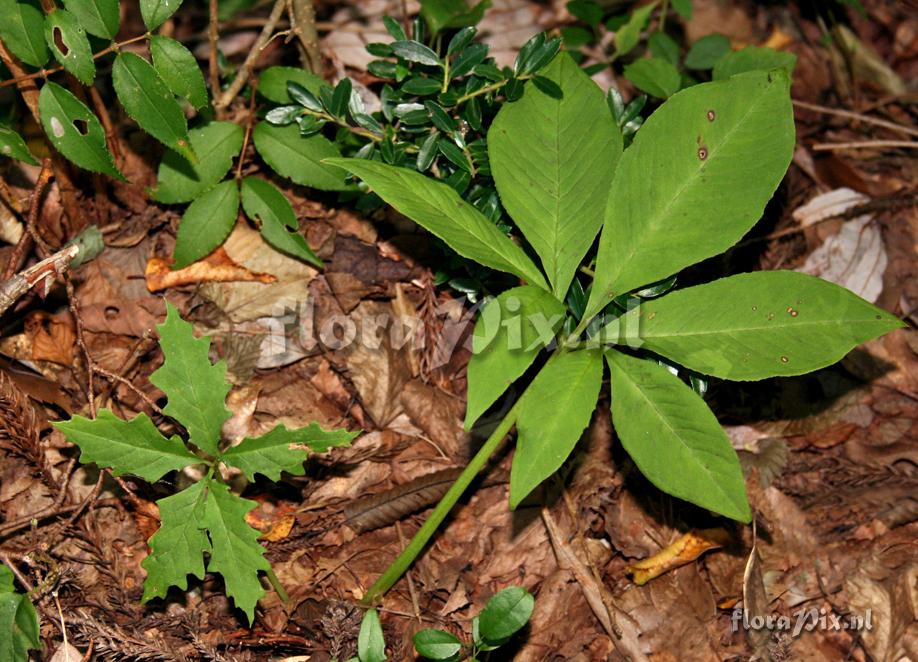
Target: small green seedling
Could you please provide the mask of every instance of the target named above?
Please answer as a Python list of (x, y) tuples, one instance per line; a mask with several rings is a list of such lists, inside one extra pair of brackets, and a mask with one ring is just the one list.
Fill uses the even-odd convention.
[(210, 338), (195, 339), (191, 324), (184, 321), (173, 306), (167, 303), (167, 318), (158, 328), (165, 363), (151, 377), (151, 382), (164, 392), (169, 400), (163, 412), (188, 430), (188, 442), (176, 436), (165, 438), (144, 412), (127, 422), (102, 409), (94, 420), (78, 416), (54, 425), (81, 449), (81, 460), (111, 469), (114, 475), (132, 474), (154, 483), (170, 472), (197, 465), (203, 466), (204, 477), (177, 493), (158, 501), (162, 525), (149, 541), (151, 553), (142, 563), (148, 574), (144, 586), (143, 601), (165, 596), (171, 585), (186, 589), (188, 573), (203, 580), (205, 555), (209, 557), (207, 571), (222, 574), (227, 593), (252, 622), (256, 602), (265, 594), (258, 573), (264, 571), (283, 599), (284, 595), (258, 541), (259, 532), (246, 523), (245, 516), (257, 504), (232, 493), (222, 477), (220, 467), (239, 469), (250, 481), (259, 473), (276, 482), (283, 471), (295, 475), (304, 475), (303, 463), (309, 451), (321, 452), (350, 443), (357, 433), (344, 430), (325, 431), (316, 424), (290, 431), (281, 424), (257, 438), (247, 438), (231, 448), (220, 448), (221, 428), (231, 414), (224, 404), (230, 385), (225, 381), (226, 364), (222, 361), (212, 365), (209, 358)]
[(384, 635), (377, 610), (371, 608), (366, 611), (362, 620), (358, 636), (358, 649), (356, 657), (349, 658), (346, 662), (382, 662), (386, 660)]
[(566, 461), (592, 416), (607, 363), (611, 379), (613, 423), (619, 439), (642, 473), (662, 491), (743, 523), (752, 519), (741, 466), (729, 439), (700, 395), (686, 382), (700, 375), (743, 381), (804, 374), (833, 364), (859, 344), (903, 325), (899, 319), (830, 282), (792, 271), (745, 273), (667, 293), (680, 270), (730, 249), (757, 222), (791, 161), (795, 140), (789, 80), (785, 70), (753, 71), (688, 88), (671, 96), (646, 121), (624, 153), (621, 132), (599, 87), (563, 52), (541, 74), (552, 86), (528, 82), (521, 100), (503, 105), (487, 135), (491, 168), (502, 203), (541, 262), (541, 270), (525, 250), (447, 186), (413, 171), (366, 159), (336, 159), (331, 162), (362, 178), (380, 197), (470, 259), (517, 276), (525, 284), (500, 294), (483, 308), (476, 325), (468, 374), (467, 429), (543, 356), (547, 360), (397, 560), (367, 592), (368, 601), (380, 597), (409, 566), (514, 424), (518, 433), (509, 482), (512, 509)]
[(481, 613), (474, 618), (472, 630), (472, 642), (466, 643), (451, 633), (435, 629), (427, 629), (417, 632), (413, 639), (416, 651), (425, 658), (445, 662), (456, 662), (460, 660), (477, 661), (479, 653), (494, 650), (505, 644), (522, 628), (529, 622), (534, 606), (534, 597), (522, 587), (509, 587), (492, 596)]
[(41, 650), (41, 643), (38, 616), (28, 595), (15, 592), (13, 572), (0, 562), (0, 630), (3, 634), (0, 638), (0, 660), (12, 662), (26, 662), (29, 658), (29, 650)]

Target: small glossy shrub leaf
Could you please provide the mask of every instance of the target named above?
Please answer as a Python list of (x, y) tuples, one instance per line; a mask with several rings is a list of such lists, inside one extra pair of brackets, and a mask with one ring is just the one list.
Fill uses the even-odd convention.
[(636, 47), (640, 40), (640, 35), (657, 3), (652, 2), (634, 10), (626, 23), (619, 28), (615, 34), (615, 47), (617, 56), (621, 56), (626, 54)]
[(253, 177), (246, 177), (242, 183), (242, 204), (246, 214), (250, 219), (260, 221), (262, 237), (275, 248), (291, 256), (321, 268), (323, 263), (309, 246), (304, 237), (296, 231), (299, 225), (292, 207), (283, 193), (267, 181)]
[(151, 192), (152, 198), (159, 202), (170, 204), (192, 201), (218, 184), (230, 169), (234, 158), (239, 154), (243, 140), (243, 130), (237, 123), (213, 121), (203, 126), (189, 131), (190, 144), (198, 159), (193, 165), (176, 152), (170, 151), (165, 152), (158, 170), (156, 189)]
[(102, 467), (111, 468), (115, 475), (132, 474), (152, 482), (158, 480), (168, 472), (186, 467), (201, 461), (186, 449), (181, 439), (176, 436), (167, 439), (160, 433), (146, 414), (142, 413), (128, 421), (119, 418), (110, 411), (102, 409), (94, 421), (77, 415), (67, 421), (55, 423), (55, 427), (61, 430), (70, 442), (80, 447), (82, 464), (93, 462)]
[(467, 368), (468, 398), (465, 428), (470, 429), (479, 418), (533, 362), (540, 351), (550, 343), (564, 319), (565, 307), (546, 290), (533, 286), (522, 286), (505, 291), (485, 306), (476, 322), (473, 338), (473, 353)]
[(260, 532), (246, 523), (245, 515), (257, 506), (256, 502), (242, 498), (231, 493), (227, 485), (211, 481), (208, 487), (203, 522), (208, 531), (211, 543), (210, 558), (207, 568), (209, 572), (219, 572), (223, 577), (227, 595), (233, 599), (235, 606), (246, 613), (249, 623), (253, 621), (255, 604), (265, 593), (258, 576), (259, 571), (270, 571), (270, 563), (264, 558), (265, 550), (258, 542)]
[(176, 95), (185, 98), (195, 109), (200, 109), (206, 106), (208, 101), (207, 91), (203, 75), (193, 54), (186, 47), (176, 40), (159, 35), (153, 35), (150, 40), (150, 50), (154, 68), (168, 88)]
[(375, 609), (369, 609), (364, 615), (358, 635), (358, 657), (361, 662), (386, 662), (384, 635), (378, 614)]
[(182, 3), (182, 0), (140, 0), (140, 7), (143, 20), (149, 31), (155, 30), (167, 20), (179, 7)]
[(48, 15), (45, 20), (44, 34), (48, 46), (57, 61), (69, 72), (86, 85), (91, 85), (95, 76), (95, 64), (91, 47), (85, 31), (76, 16), (66, 10), (58, 9)]
[(210, 338), (194, 338), (192, 325), (182, 319), (174, 306), (167, 302), (167, 319), (157, 327), (165, 363), (150, 376), (150, 381), (167, 395), (168, 402), (163, 412), (180, 422), (188, 432), (191, 443), (212, 456), (219, 456), (218, 444), (223, 423), (231, 416), (225, 405), (225, 399), (231, 386), (225, 380), (226, 366), (224, 360), (212, 365), (209, 358)]
[(39, 111), (43, 128), (52, 145), (65, 157), (77, 165), (87, 170), (104, 174), (123, 180), (122, 176), (115, 166), (113, 158), (106, 145), (104, 129), (92, 111), (67, 90), (53, 82), (47, 81), (39, 93)]
[(661, 32), (653, 32), (648, 39), (648, 46), (653, 57), (665, 60), (677, 66), (679, 62), (680, 48), (677, 42), (671, 37), (665, 33)]
[(537, 375), (522, 397), (517, 422), (518, 439), (511, 469), (509, 502), (511, 509), (516, 508), (527, 495), (560, 467), (570, 454), (590, 420), (600, 388), (602, 375), (602, 356), (597, 350), (583, 350), (561, 353), (553, 357)]
[(253, 140), (259, 154), (276, 172), (298, 184), (323, 190), (338, 191), (350, 188), (345, 181), (345, 172), (340, 168), (322, 161), (340, 155), (340, 151), (336, 145), (320, 135), (301, 137), (297, 125), (290, 125), (282, 127), (273, 126), (266, 122), (259, 122), (253, 132)]
[[(497, 643), (504, 642), (526, 625), (534, 608), (534, 597), (523, 588), (514, 586), (504, 589), (493, 596), (489, 600), (479, 616), (479, 633), (484, 642), (492, 645)], [(601, 368), (601, 358), (597, 358)]]
[(731, 51), (729, 39), (721, 34), (711, 34), (701, 38), (693, 44), (686, 55), (684, 63), (687, 68), (699, 70), (705, 70), (712, 69), (718, 60)]
[(173, 268), (179, 269), (205, 257), (223, 243), (232, 230), (238, 216), (239, 202), (239, 190), (235, 181), (229, 180), (221, 183), (194, 200), (186, 209), (180, 222), (173, 254), (174, 262)]
[(111, 40), (115, 38), (120, 28), (120, 12), (118, 0), (64, 0), (64, 4), (67, 10), (75, 16), (86, 31), (90, 34), (103, 39)]
[(859, 344), (904, 325), (898, 318), (868, 303), (847, 289), (816, 277), (790, 271), (744, 273), (673, 292), (644, 303), (621, 318), (622, 328), (636, 330), (641, 346), (698, 372), (732, 380), (754, 380), (777, 376), (799, 375), (832, 365)]
[(5, 633), (0, 639), (0, 659), (12, 662), (27, 662), (29, 658), (29, 650), (40, 650), (42, 646), (40, 635), (40, 626), (35, 608), (27, 595), (14, 592), (13, 573), (4, 565), (0, 565), (0, 632)]
[(168, 147), (191, 161), (195, 161), (196, 157), (190, 147), (186, 120), (183, 112), (172, 92), (150, 63), (138, 55), (122, 51), (115, 60), (112, 71), (112, 82), (119, 100), (129, 116), (145, 131)]
[(631, 357), (614, 350), (607, 350), (606, 356), (611, 373), (613, 425), (622, 444), (646, 478), (664, 492), (739, 521), (748, 522), (751, 518), (742, 470), (737, 455), (714, 415), (700, 396), (665, 367), (653, 361)]
[(669, 61), (653, 57), (638, 60), (625, 66), (624, 73), (625, 77), (630, 81), (640, 90), (652, 96), (665, 99), (676, 93), (681, 85), (681, 74)]
[(752, 71), (767, 71), (775, 69), (783, 69), (789, 77), (794, 69), (796, 62), (796, 55), (763, 47), (749, 46), (738, 51), (728, 53), (718, 60), (714, 66), (712, 74), (714, 80), (724, 80), (736, 75)]
[(324, 430), (315, 422), (307, 427), (291, 430), (280, 424), (258, 438), (246, 438), (240, 443), (224, 452), (221, 459), (226, 464), (240, 469), (250, 480), (254, 481), (257, 472), (274, 481), (279, 480), (282, 470), (294, 475), (303, 475), (305, 471), (303, 464), (310, 451), (322, 452), (332, 447), (347, 445), (358, 433), (345, 430)]
[(597, 259), (596, 276), (585, 316), (591, 317), (616, 296), (677, 273), (680, 269), (720, 253), (736, 243), (758, 220), (789, 165), (795, 142), (788, 78), (779, 72), (735, 76), (728, 81), (699, 84), (677, 93), (650, 116), (620, 160), (609, 195)]
[(548, 289), (543, 276), (521, 248), (500, 231), (497, 227), (447, 185), (410, 170), (360, 159), (333, 159), (329, 162), (346, 169), (362, 179), (385, 201), (447, 243), (459, 254), (492, 268), (514, 274), (544, 289)]
[(187, 589), (187, 575), (191, 574), (200, 579), (204, 578), (205, 571), (203, 554), (210, 551), (211, 546), (204, 527), (205, 502), (207, 497), (208, 480), (200, 480), (180, 492), (157, 501), (160, 514), (160, 527), (148, 542), (151, 552), (140, 564), (147, 572), (142, 601), (165, 597), (170, 586), (176, 586), (183, 590)]
[(288, 91), (288, 83), (293, 82), (307, 89), (314, 95), (318, 95), (321, 87), (328, 84), (324, 79), (308, 71), (299, 68), (283, 66), (273, 66), (262, 72), (259, 77), (258, 93), (268, 100), (278, 104), (288, 105), (295, 102)]
[[(532, 82), (528, 83), (522, 100), (502, 106), (488, 133), (488, 150), (492, 172), (503, 204), (539, 255), (556, 297), (562, 299), (581, 260), (593, 242), (602, 224), (606, 198), (622, 148), (622, 138), (601, 91), (564, 52), (557, 56), (543, 72), (545, 78), (560, 88), (560, 98), (548, 94)], [(586, 116), (592, 118), (588, 123), (581, 120)]]
[(49, 54), (44, 37), (44, 14), (37, 8), (29, 4), (8, 1), (0, 5), (4, 15), (0, 20), (0, 38), (13, 54), (24, 63), (36, 67), (42, 67), (48, 62)]
[(433, 629), (425, 629), (416, 633), (413, 638), (414, 647), (419, 655), (432, 660), (450, 660), (456, 657), (462, 649), (462, 642), (454, 635), (445, 631)]
[(421, 0), (421, 16), (425, 19), (432, 35), (436, 35), (442, 30), (448, 28), (458, 28), (475, 25), (480, 22), (486, 9), (491, 6), (492, 0)]
[(403, 41), (395, 41), (390, 45), (394, 53), (398, 56), (408, 61), (426, 65), (438, 66), (442, 63), (436, 53), (428, 47), (419, 42), (411, 40), (405, 40)]
[(22, 137), (14, 131), (6, 127), (0, 126), (0, 156), (6, 157), (18, 160), (34, 165), (38, 165), (38, 162), (31, 153)]

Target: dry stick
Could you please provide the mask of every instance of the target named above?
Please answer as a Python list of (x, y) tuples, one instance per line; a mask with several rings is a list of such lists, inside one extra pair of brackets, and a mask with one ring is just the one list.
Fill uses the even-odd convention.
[(314, 74), (321, 75), (322, 65), (322, 60), (319, 48), (318, 37), (313, 0), (292, 0), (290, 7), (290, 19), (292, 32), (299, 40), (305, 55), (304, 63)]
[(54, 254), (31, 267), (7, 280), (0, 282), (0, 316), (5, 312), (22, 296), (30, 289), (46, 278), (55, 276), (64, 272), (80, 250), (77, 246), (71, 245)]
[(848, 110), (831, 108), (798, 100), (793, 100), (793, 104), (798, 107), (826, 114), (842, 117), (885, 128), (910, 135), (918, 136), (918, 130), (892, 122)]
[(878, 140), (872, 140), (870, 141), (831, 143), (816, 143), (810, 148), (816, 151), (833, 151), (849, 149), (914, 149), (918, 148), (918, 141)]
[(249, 77), (253, 67), (263, 50), (269, 42), (279, 20), (285, 8), (286, 0), (276, 0), (266, 23), (253, 46), (232, 82), (227, 89), (219, 98), (215, 97), (214, 107), (218, 110), (222, 110), (228, 107), (232, 101), (242, 89)]
[(239, 155), (235, 177), (238, 183), (242, 181), (242, 172), (245, 161), (245, 155), (250, 140), (255, 118), (255, 110), (258, 81), (257, 78), (252, 87), (251, 94), (242, 147)]
[(209, 27), (208, 31), (209, 51), (209, 79), (212, 96), (215, 100), (220, 92), (220, 85), (218, 61), (218, 4), (217, 0), (210, 0), (209, 5)]
[[(49, 159), (44, 159), (42, 163), (42, 169), (30, 196), (28, 216), (28, 222), (36, 223), (40, 207), (40, 202), (49, 183), (52, 172)], [(24, 231), (3, 273), (2, 280), (7, 282), (21, 266), (29, 249), (32, 238), (28, 231)], [(12, 304), (12, 300), (5, 308), (0, 307), (0, 315)], [(8, 285), (15, 291), (15, 286), (4, 282), (4, 287)], [(25, 290), (17, 294), (15, 299), (24, 294)]]

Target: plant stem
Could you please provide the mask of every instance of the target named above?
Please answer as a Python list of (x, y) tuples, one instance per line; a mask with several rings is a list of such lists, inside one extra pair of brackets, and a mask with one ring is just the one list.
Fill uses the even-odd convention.
[(375, 602), (392, 587), (406, 571), (423, 550), (425, 546), (474, 479), (497, 449), (516, 421), (522, 397), (520, 397), (462, 472), (409, 543), (397, 558), (368, 590), (362, 601), (367, 605)]
[(266, 575), (269, 581), (283, 603), (289, 603), (290, 599), (279, 579), (273, 570), (273, 568), (269, 568), (266, 572)]
[(312, 0), (293, 0), (290, 7), (292, 32), (296, 35), (300, 42), (305, 56), (305, 64), (313, 73), (322, 76), (322, 58), (319, 50), (318, 35), (316, 26), (314, 5)]
[(658, 31), (663, 33), (665, 26), (665, 22), (668, 10), (669, 0), (662, 0), (661, 11), (660, 17), (658, 25)]
[[(509, 83), (511, 79), (506, 79), (487, 85), (473, 92), (464, 95), (458, 98), (454, 105), (457, 106), (466, 101), (472, 98), (495, 91), (499, 90), (508, 83)], [(533, 75), (525, 75), (518, 77), (518, 80), (524, 81), (533, 77)]]
[(443, 81), (441, 89), (441, 93), (445, 94), (448, 90), (450, 78), (450, 60), (449, 56), (444, 57), (443, 77)]
[(212, 97), (216, 99), (220, 91), (220, 81), (218, 61), (218, 41), (219, 37), (218, 28), (218, 4), (217, 0), (209, 0), (209, 10), (208, 37), (209, 55), (208, 62), (209, 84)]

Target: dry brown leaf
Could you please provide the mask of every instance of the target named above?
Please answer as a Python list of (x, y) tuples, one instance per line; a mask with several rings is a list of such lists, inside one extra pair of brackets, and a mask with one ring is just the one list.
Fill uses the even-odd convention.
[(669, 571), (692, 562), (707, 550), (721, 547), (729, 543), (730, 537), (726, 530), (719, 528), (689, 531), (674, 542), (653, 556), (633, 564), (626, 569), (631, 576), (635, 584), (642, 585), (655, 578)]
[(72, 319), (69, 313), (65, 313), (53, 316), (43, 312), (34, 312), (27, 317), (24, 327), (26, 334), (31, 342), (31, 359), (38, 361), (48, 361), (66, 366), (72, 366), (75, 357), (76, 335)]
[(155, 256), (148, 261), (145, 273), (147, 287), (150, 293), (173, 287), (206, 282), (245, 282), (274, 283), (278, 278), (268, 273), (256, 273), (234, 262), (221, 246), (203, 259), (182, 269), (172, 271), (167, 260)]

